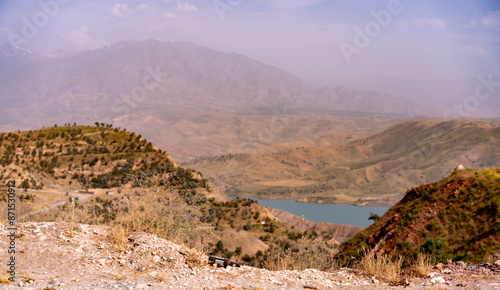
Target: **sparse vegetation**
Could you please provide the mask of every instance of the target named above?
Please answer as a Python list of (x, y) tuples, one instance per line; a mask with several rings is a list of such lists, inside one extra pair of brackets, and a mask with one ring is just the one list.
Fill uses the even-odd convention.
[[(456, 172), (442, 181), (410, 190), (405, 198), (384, 216), (369, 215), (374, 224), (342, 246), (340, 254), (335, 257), (338, 247), (327, 242), (333, 237), (326, 232), (301, 231), (283, 224), (253, 200), (241, 198), (223, 202), (209, 196), (212, 191), (209, 182), (196, 171), (178, 166), (164, 153), (154, 149), (152, 144), (132, 133), (108, 127), (99, 123), (96, 127), (68, 126), (44, 129), (39, 132), (20, 132), (3, 136), (1, 151), (9, 152), (2, 174), (3, 181), (13, 177), (26, 189), (39, 188), (48, 182), (75, 189), (114, 189), (119, 195), (99, 195), (83, 200), (63, 197), (68, 201), (58, 207), (29, 217), (33, 221), (65, 221), (69, 223), (69, 237), (78, 229), (78, 223), (101, 224), (113, 226), (108, 238), (119, 252), (126, 248), (128, 232), (143, 231), (192, 247), (196, 247), (204, 252), (229, 258), (250, 265), (264, 267), (273, 270), (314, 268), (327, 271), (337, 268), (339, 263), (355, 265), (364, 273), (388, 281), (395, 281), (403, 271), (416, 276), (424, 276), (430, 263), (452, 260), (486, 261), (498, 248), (500, 200), (499, 169)], [(250, 255), (243, 244), (233, 246), (221, 239), (225, 234), (238, 232), (259, 237), (254, 240), (266, 246)], [(24, 213), (33, 211), (39, 203), (44, 203), (44, 197), (35, 192), (19, 193), (20, 211)], [(396, 237), (381, 242), (376, 230), (381, 227)], [(373, 251), (375, 244), (393, 255), (378, 255)], [(189, 257), (190, 263), (196, 264), (204, 259), (198, 257)], [(14, 165), (16, 159), (25, 161), (24, 165)], [(215, 233), (211, 239), (202, 239), (209, 233)], [(366, 247), (366, 253), (359, 252), (359, 247)], [(5, 202), (5, 192), (0, 197), (0, 202)], [(435, 207), (429, 213), (430, 203)]]
[(364, 275), (370, 277), (374, 276), (378, 278), (387, 282), (392, 282), (397, 281), (400, 277), (403, 260), (403, 257), (401, 256), (384, 255), (376, 258), (367, 254), (359, 261), (358, 267)]
[(490, 262), (494, 259), (493, 254), (500, 252), (500, 246), (497, 242), (500, 238), (500, 234), (496, 229), (500, 223), (499, 206), (500, 179), (498, 175), (500, 168), (477, 171), (468, 169), (456, 172), (436, 183), (424, 185), (409, 190), (403, 199), (379, 220), (343, 245), (337, 257), (342, 263), (348, 264), (363, 258), (361, 249), (366, 246), (371, 255), (381, 252), (392, 252), (396, 255), (404, 256), (403, 267), (407, 268), (416, 263), (421, 264), (444, 262), (448, 260), (479, 263), (485, 261)]

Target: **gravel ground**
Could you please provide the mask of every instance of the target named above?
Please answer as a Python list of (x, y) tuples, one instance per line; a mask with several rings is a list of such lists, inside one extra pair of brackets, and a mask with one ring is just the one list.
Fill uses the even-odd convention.
[[(16, 281), (9, 284), (0, 284), (1, 289), (16, 289), (20, 287), (28, 289), (395, 289), (399, 288), (414, 289), (500, 289), (500, 264), (472, 266), (460, 263), (438, 264), (427, 278), (406, 278), (395, 286), (358, 274), (352, 269), (344, 268), (331, 272), (324, 272), (313, 269), (298, 271), (273, 271), (245, 266), (222, 268), (206, 265), (207, 257), (197, 252), (150, 234), (135, 232), (129, 235), (128, 242), (123, 251), (117, 250), (109, 237), (111, 231), (109, 227), (103, 226), (79, 225), (79, 229), (69, 238), (68, 225), (63, 223), (23, 223), (18, 225), (16, 240)], [(3, 279), (9, 276), (5, 271), (11, 255), (7, 252), (9, 244), (8, 231), (5, 225), (0, 225), (0, 259)]]

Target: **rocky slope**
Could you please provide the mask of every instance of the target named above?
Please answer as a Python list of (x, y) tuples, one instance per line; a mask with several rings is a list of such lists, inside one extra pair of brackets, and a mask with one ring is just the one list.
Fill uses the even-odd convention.
[(445, 262), (449, 260), (469, 262), (492, 262), (500, 259), (500, 187), (500, 169), (493, 169), (475, 170), (469, 169), (456, 171), (441, 181), (416, 187), (408, 191), (403, 199), (390, 209), (386, 214), (373, 224), (359, 233), (352, 239), (342, 245), (341, 250), (337, 257), (345, 263), (352, 262), (362, 256), (365, 248), (369, 251), (365, 254), (380, 257), (387, 254), (404, 256), (407, 262), (413, 260), (420, 254), (427, 254), (436, 262)]
[[(244, 266), (239, 268), (217, 268), (207, 265), (207, 257), (200, 253), (149, 234), (134, 232), (127, 236), (125, 245), (120, 251), (111, 237), (112, 230), (104, 226), (78, 225), (72, 235), (68, 224), (60, 223), (18, 223), (15, 283), (8, 283), (5, 267), (2, 262), (2, 289), (19, 289), (19, 285), (28, 289), (305, 289), (355, 289), (392, 288), (389, 284), (367, 277), (361, 276), (352, 270), (344, 268), (329, 272), (323, 272), (312, 269), (301, 271), (271, 271)], [(421, 279), (403, 279), (402, 283), (409, 285), (411, 289), (454, 289), (458, 287), (481, 289), (500, 289), (500, 272), (497, 266), (475, 270), (464, 269), (449, 273), (450, 266), (441, 266), (442, 272), (438, 269), (433, 270), (433, 274)], [(7, 244), (7, 230), (4, 225), (0, 225), (0, 239), (3, 245)], [(5, 261), (10, 258), (3, 246), (0, 250), (0, 260)]]

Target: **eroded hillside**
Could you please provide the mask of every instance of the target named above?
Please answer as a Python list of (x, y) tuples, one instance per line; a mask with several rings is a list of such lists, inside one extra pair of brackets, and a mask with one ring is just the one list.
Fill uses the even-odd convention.
[[(313, 258), (317, 249), (323, 252), (325, 260), (334, 256), (340, 243), (353, 236), (361, 228), (350, 226), (341, 226), (324, 223), (319, 228), (312, 221), (309, 227), (299, 227), (287, 219), (290, 215), (284, 215), (279, 219), (266, 208), (250, 200), (231, 200), (212, 186), (199, 172), (179, 166), (165, 153), (138, 135), (97, 122), (95, 127), (66, 124), (34, 131), (4, 133), (0, 134), (2, 159), (1, 180), (4, 185), (11, 181), (15, 181), (18, 193), (16, 212), (18, 219), (24, 221), (64, 221), (73, 223), (100, 224), (114, 226), (126, 231), (144, 231), (156, 234), (164, 238), (202, 248), (209, 252), (249, 264), (264, 267), (263, 260), (279, 259), (288, 249), (304, 250)], [(0, 204), (6, 207), (7, 195), (5, 188), (0, 188)], [(0, 218), (6, 220), (7, 211), (2, 211)], [(292, 261), (302, 257), (294, 253)], [(295, 264), (301, 269), (306, 265)]]
[(424, 120), (401, 122), (377, 134), (342, 145), (330, 146), (305, 146), (268, 153), (240, 154), (231, 154), (213, 157), (199, 157), (187, 165), (202, 171), (208, 178), (217, 182), (218, 188), (233, 195), (251, 196), (263, 198), (298, 198), (302, 201), (365, 204), (395, 204), (407, 189), (422, 184), (436, 181), (449, 174), (459, 164), (469, 167), (480, 168), (500, 166), (500, 153), (497, 149), (500, 143), (500, 125), (494, 122), (472, 121), (460, 121)]
[(403, 199), (388, 211), (384, 216), (343, 245), (341, 251), (337, 256), (341, 261), (348, 263), (360, 258), (368, 249), (367, 255), (375, 255), (381, 257), (387, 254), (404, 256), (407, 262), (414, 259), (420, 254), (426, 254), (435, 262), (444, 262), (448, 260), (470, 262), (492, 262), (500, 258), (500, 186), (500, 169), (493, 169), (475, 170), (471, 169), (456, 171), (449, 176), (437, 182), (416, 187), (408, 191)]

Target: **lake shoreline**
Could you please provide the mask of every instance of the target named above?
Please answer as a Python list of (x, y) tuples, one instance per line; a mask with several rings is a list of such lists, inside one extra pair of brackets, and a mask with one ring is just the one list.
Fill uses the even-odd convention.
[(401, 199), (383, 198), (376, 198), (370, 197), (364, 198), (360, 198), (354, 202), (349, 202), (345, 200), (340, 200), (334, 197), (306, 197), (298, 198), (294, 197), (288, 198), (270, 197), (262, 198), (264, 197), (243, 196), (239, 196), (227, 195), (232, 199), (237, 198), (248, 198), (258, 200), (293, 200), (298, 203), (305, 203), (328, 204), (335, 204), (342, 205), (340, 204), (348, 205), (364, 207), (381, 206), (386, 207), (390, 207), (395, 205)]
[(237, 198), (248, 198), (256, 201), (261, 205), (272, 208), (279, 209), (315, 222), (326, 222), (336, 224), (342, 224), (356, 226), (364, 228), (372, 224), (374, 222), (368, 219), (372, 213), (381, 216), (387, 212), (390, 207), (388, 206), (360, 206), (349, 204), (315, 203), (299, 202), (295, 199), (263, 199), (248, 197), (230, 196), (232, 199)]

